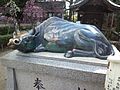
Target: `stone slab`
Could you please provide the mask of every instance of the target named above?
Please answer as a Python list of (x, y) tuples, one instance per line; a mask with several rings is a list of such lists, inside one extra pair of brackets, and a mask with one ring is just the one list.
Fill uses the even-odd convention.
[[(19, 85), (18, 85), (20, 89), (18, 90), (38, 90), (36, 89), (30, 89), (31, 84), (33, 84), (33, 79), (36, 79), (34, 78), (38, 77), (46, 84), (44, 84), (47, 88), (47, 90), (79, 90), (79, 86), (84, 90), (84, 87), (87, 88), (86, 90), (103, 90), (104, 86), (105, 78), (107, 67), (107, 61), (94, 58), (85, 57), (81, 57), (65, 58), (63, 53), (53, 53), (49, 52), (31, 53), (25, 54), (16, 50), (0, 58), (2, 64), (7, 67), (10, 72), (14, 68), (16, 72), (17, 81)], [(49, 80), (55, 82), (53, 84), (55, 84), (53, 87), (49, 86), (52, 84), (50, 83), (48, 82)], [(24, 85), (27, 85), (27, 83), (31, 83), (27, 86), (30, 88), (28, 89), (23, 89)], [(9, 85), (9, 84), (12, 79), (8, 79), (8, 87)], [(71, 89), (68, 89), (67, 85), (68, 85), (70, 84), (69, 88), (71, 87)], [(62, 89), (56, 89), (57, 87), (60, 88), (64, 88)], [(72, 82), (66, 82), (66, 80), (70, 81)], [(58, 79), (58, 83), (53, 81), (57, 81)], [(67, 84), (62, 84), (62, 82)], [(77, 89), (74, 89), (72, 88), (74, 87)], [(8, 78), (13, 76), (14, 75), (8, 77)], [(90, 86), (91, 88), (92, 89), (89, 89)], [(47, 82), (46, 79), (48, 79), (48, 80)], [(74, 82), (75, 82), (74, 85), (73, 82)], [(73, 84), (73, 86), (73, 87), (71, 85)], [(87, 85), (86, 84), (88, 84), (88, 88)], [(95, 88), (92, 88), (93, 86)], [(32, 79), (30, 80), (27, 79)], [(25, 80), (23, 81), (20, 80)], [(60, 85), (59, 87), (57, 86)], [(99, 89), (96, 88), (101, 88)], [(81, 88), (80, 90), (82, 90)]]
[[(81, 57), (67, 58), (63, 57), (63, 54), (61, 53), (47, 53), (49, 52), (34, 53), (24, 54), (19, 52), (19, 51), (16, 50), (2, 57), (1, 60), (2, 64), (8, 67), (19, 69), (30, 70), (30, 71), (34, 71), (38, 72), (41, 71), (42, 73), (63, 74), (62, 76), (65, 75), (65, 77), (69, 77), (78, 76), (75, 78), (79, 78), (79, 73), (84, 72), (82, 73), (86, 72), (88, 73), (87, 75), (92, 73), (93, 74), (99, 74), (104, 76), (106, 73), (106, 71), (107, 61), (103, 60), (101, 60), (94, 58), (90, 58), (86, 57), (86, 58)], [(100, 81), (98, 80), (97, 80), (98, 82)], [(94, 80), (93, 78), (92, 80)], [(69, 74), (70, 73), (72, 74)]]

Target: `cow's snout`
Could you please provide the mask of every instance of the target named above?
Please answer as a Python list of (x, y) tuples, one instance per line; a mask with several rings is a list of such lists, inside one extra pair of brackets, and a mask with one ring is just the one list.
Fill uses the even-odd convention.
[(9, 46), (13, 45), (13, 39), (9, 39), (9, 43), (8, 41), (7, 46)]
[(15, 45), (19, 45), (20, 44), (20, 40), (18, 39), (10, 39), (7, 45), (7, 46), (11, 46), (10, 47)]

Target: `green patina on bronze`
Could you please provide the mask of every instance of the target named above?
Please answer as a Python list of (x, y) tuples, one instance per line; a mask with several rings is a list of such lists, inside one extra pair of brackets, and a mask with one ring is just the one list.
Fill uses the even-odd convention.
[(57, 44), (53, 42), (49, 42), (46, 46), (45, 48), (49, 51), (56, 52), (61, 52), (59, 53), (66, 52), (67, 52), (67, 49), (64, 47), (62, 47)]

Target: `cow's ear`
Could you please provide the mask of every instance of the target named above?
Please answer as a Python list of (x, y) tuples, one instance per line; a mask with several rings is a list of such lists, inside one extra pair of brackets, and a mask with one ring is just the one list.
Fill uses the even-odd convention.
[(29, 40), (33, 40), (35, 37), (35, 35), (32, 35), (28, 36), (28, 38)]
[(35, 26), (32, 30), (32, 35), (35, 35), (36, 31)]

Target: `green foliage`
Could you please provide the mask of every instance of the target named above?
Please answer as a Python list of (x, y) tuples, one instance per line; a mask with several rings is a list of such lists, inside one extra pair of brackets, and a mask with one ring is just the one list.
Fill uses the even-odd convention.
[(6, 5), (6, 7), (9, 7), (9, 12), (12, 17), (17, 17), (17, 12), (20, 12), (20, 9), (17, 5), (13, 0), (10, 0)]
[[(15, 3), (19, 6), (17, 7), (23, 8), (26, 2), (27, 1), (29, 0), (14, 0), (12, 0), (16, 2)], [(7, 2), (11, 1), (9, 0), (0, 0), (0, 6), (5, 6), (3, 5), (7, 4)]]
[(24, 4), (29, 0), (14, 0), (18, 6), (18, 7), (22, 8), (26, 5)]
[(14, 28), (6, 26), (7, 27), (0, 27), (0, 35), (4, 35), (13, 33), (14, 32)]
[[(9, 17), (13, 16), (12, 17), (14, 16), (15, 19), (16, 17), (17, 21), (21, 18), (22, 12), (22, 10), (25, 5), (26, 1), (29, 1), (27, 0), (0, 0), (0, 6), (7, 8), (4, 6), (7, 6), (8, 8), (7, 10), (6, 8), (6, 11), (2, 14)], [(10, 10), (8, 11), (9, 8)], [(21, 8), (21, 12), (20, 10)]]
[(15, 30), (11, 27), (7, 27), (9, 26), (5, 27), (0, 27), (0, 46), (6, 46), (9, 40), (12, 36), (13, 30)]
[[(11, 34), (14, 32), (14, 28), (12, 27), (7, 26), (5, 27), (0, 27), (0, 35), (4, 35)], [(31, 25), (22, 25), (24, 26), (20, 26), (20, 30), (23, 31), (27, 31), (33, 28), (32, 27)]]
[(7, 45), (7, 44), (9, 40), (12, 36), (11, 34), (6, 34), (8, 35), (0, 35), (0, 45)]
[(9, 0), (0, 0), (0, 6), (4, 6), (8, 1), (9, 3)]

